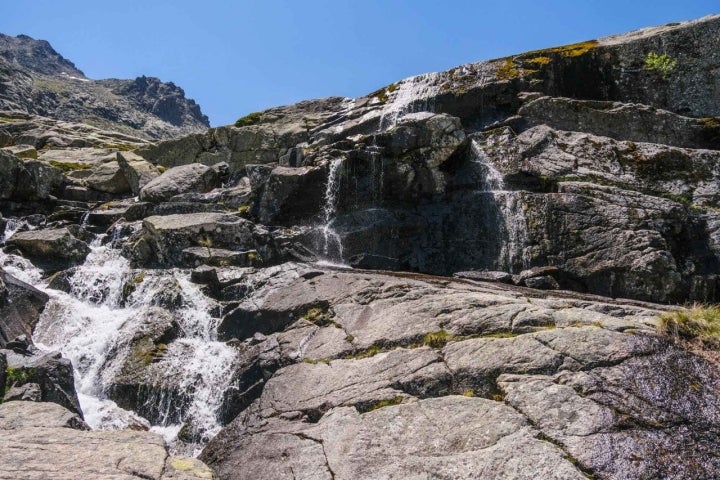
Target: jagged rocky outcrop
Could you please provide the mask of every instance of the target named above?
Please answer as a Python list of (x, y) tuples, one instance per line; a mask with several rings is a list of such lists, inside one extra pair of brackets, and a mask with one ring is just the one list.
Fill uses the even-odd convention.
[(90, 80), (72, 63), (55, 51), (47, 41), (34, 39), (25, 35), (14, 37), (0, 34), (0, 110), (17, 111), (72, 122), (80, 122), (146, 139), (164, 139), (179, 135), (202, 131), (209, 126), (208, 119), (193, 100), (186, 99), (183, 90), (170, 82), (166, 83), (156, 78), (143, 76), (132, 80), (120, 80), (116, 79)]
[[(192, 162), (211, 164), (224, 160), (236, 176), (247, 175), (255, 197), (250, 211), (259, 222), (288, 226), (325, 224), (304, 237), (306, 246), (352, 264), (446, 275), (469, 270), (503, 271), (514, 274), (536, 267), (554, 266), (557, 286), (606, 295), (666, 302), (718, 300), (716, 268), (718, 260), (715, 164), (720, 146), (720, 84), (713, 72), (720, 68), (714, 51), (720, 20), (713, 17), (457, 67), (449, 71), (408, 78), (357, 100), (329, 99), (305, 102), (243, 117), (237, 124), (139, 149), (139, 153), (152, 162), (168, 166)], [(663, 72), (645, 65), (649, 54), (659, 52), (676, 62), (673, 69)], [(334, 204), (328, 205), (327, 185), (310, 186), (315, 168), (326, 168)], [(247, 139), (272, 138), (261, 145)]]

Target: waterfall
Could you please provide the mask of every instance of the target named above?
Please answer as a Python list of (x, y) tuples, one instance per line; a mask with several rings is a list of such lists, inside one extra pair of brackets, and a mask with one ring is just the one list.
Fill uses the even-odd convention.
[[(0, 268), (47, 293), (50, 299), (37, 324), (33, 337), (36, 344), (42, 350), (56, 350), (72, 361), (79, 400), (87, 422), (93, 429), (119, 429), (134, 425), (143, 425), (163, 434), (173, 449), (186, 454), (198, 454), (203, 445), (222, 428), (217, 419), (225, 390), (229, 387), (238, 352), (232, 347), (216, 340), (216, 328), (220, 319), (211, 313), (219, 311), (213, 300), (206, 297), (197, 285), (190, 282), (188, 271), (177, 269), (158, 271), (133, 271), (128, 262), (111, 243), (102, 244), (102, 234), (90, 244), (91, 251), (84, 263), (73, 270), (69, 278), (70, 289), (68, 293), (48, 288), (41, 272), (25, 259), (0, 252)], [(161, 398), (155, 398), (155, 408), (165, 411), (153, 425), (133, 412), (120, 408), (108, 395), (111, 384), (130, 352), (131, 339), (147, 328), (147, 315), (159, 296), (168, 290), (168, 282), (177, 286), (179, 305), (172, 314), (180, 332), (175, 340), (168, 342), (166, 349), (153, 370)], [(168, 414), (176, 409), (178, 400), (162, 389), (163, 384), (170, 384), (190, 397), (180, 418)], [(192, 428), (200, 434), (201, 440), (196, 444), (185, 445), (176, 438), (185, 421), (192, 421)], [(11, 220), (3, 238), (10, 236), (19, 226)], [(128, 281), (133, 282), (134, 291), (124, 298), (123, 290)]]
[(503, 191), (505, 187), (503, 175), (487, 158), (484, 152), (475, 139), (471, 139), (471, 149), (476, 163), (480, 166), (482, 175), (481, 184), (482, 191), (493, 192)]
[(328, 177), (326, 185), (325, 196), (325, 200), (323, 210), (323, 223), (322, 227), (323, 245), (322, 252), (326, 262), (342, 264), (343, 260), (343, 251), (342, 240), (338, 233), (334, 230), (334, 224), (337, 213), (338, 196), (340, 188), (340, 173), (343, 162), (343, 158), (331, 160), (329, 166)]
[(388, 93), (393, 96), (383, 106), (378, 126), (378, 132), (383, 131), (395, 126), (400, 118), (405, 114), (417, 111), (434, 111), (433, 98), (441, 91), (440, 84), (442, 81), (442, 74), (438, 73), (429, 73), (407, 78), (403, 80), (391, 87), (386, 88), (386, 95)]
[(503, 237), (495, 264), (496, 269), (514, 273), (529, 267), (529, 261), (527, 249), (529, 238), (525, 212), (525, 205), (522, 200), (522, 192), (506, 190), (503, 175), (488, 158), (474, 138), (471, 142), (471, 149), (473, 156), (473, 162), (479, 166), (481, 173), (481, 191), (486, 192), (491, 196), (499, 212), (496, 227)]

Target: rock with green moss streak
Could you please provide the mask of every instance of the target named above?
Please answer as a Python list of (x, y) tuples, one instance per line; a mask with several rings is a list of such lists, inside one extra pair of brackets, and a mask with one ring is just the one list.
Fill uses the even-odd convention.
[[(671, 471), (676, 478), (713, 478), (720, 470), (714, 450), (718, 427), (720, 373), (713, 363), (672, 343), (655, 329), (666, 306), (568, 293), (549, 293), (509, 286), (414, 274), (343, 271), (311, 265), (288, 265), (236, 276), (259, 288), (245, 293), (241, 304), (252, 318), (252, 304), (258, 319), (270, 313), (295, 318), (295, 324), (276, 324), (277, 332), (258, 335), (244, 344), (264, 345), (259, 356), (279, 355), (279, 369), (257, 389), (244, 388), (246, 409), (205, 447), (201, 457), (223, 478), (293, 478), (276, 465), (291, 466), (294, 474), (341, 479), (444, 475), (450, 478), (476, 478), (479, 472), (510, 479), (520, 464), (524, 476), (550, 478), (645, 478)], [(324, 310), (333, 311), (332, 323), (312, 323)], [(649, 454), (658, 448), (662, 456)]]
[[(19, 354), (16, 350), (3, 350), (7, 360), (5, 390), (7, 392), (31, 384), (37, 385), (36, 392), (32, 394), (33, 400), (45, 402), (52, 402), (62, 406), (82, 417), (82, 413), (74, 384), (74, 374), (71, 362), (58, 352), (43, 353), (38, 351), (29, 350)], [(19, 391), (17, 395), (24, 396)]]

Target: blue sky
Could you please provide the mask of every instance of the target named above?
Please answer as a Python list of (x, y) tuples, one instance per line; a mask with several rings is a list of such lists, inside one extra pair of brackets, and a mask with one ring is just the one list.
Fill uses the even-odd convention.
[(199, 103), (214, 125), (228, 124), (250, 112), (305, 99), (335, 95), (356, 97), (410, 75), (447, 69), (459, 64), (574, 42), (648, 26), (696, 18), (720, 11), (716, 1), (680, 0), (497, 1), (369, 0), (214, 0), (127, 0), (109, 2), (105, 0), (46, 0), (18, 1), (6, 0), (0, 9), (0, 32), (13, 35), (23, 33), (47, 41), (91, 78), (133, 78), (142, 74), (174, 82)]

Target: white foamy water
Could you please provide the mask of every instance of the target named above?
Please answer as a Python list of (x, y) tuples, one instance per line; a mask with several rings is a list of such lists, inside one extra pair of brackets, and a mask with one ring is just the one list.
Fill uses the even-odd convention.
[(496, 228), (503, 234), (503, 239), (495, 268), (512, 273), (529, 267), (529, 260), (527, 250), (529, 239), (525, 210), (525, 206), (522, 200), (522, 193), (518, 191), (505, 190), (505, 184), (503, 175), (488, 158), (474, 138), (471, 142), (472, 160), (480, 166), (482, 174), (481, 185), (481, 191), (488, 192), (493, 196), (496, 205), (500, 214)]
[(428, 73), (407, 78), (397, 83), (395, 91), (389, 93), (389, 98), (383, 107), (378, 127), (378, 131), (386, 130), (395, 126), (403, 115), (410, 113), (424, 111), (435, 112), (434, 97), (441, 93), (442, 73)]
[[(149, 398), (160, 403), (156, 408), (176, 411), (178, 400), (166, 392), (178, 391), (190, 397), (178, 424), (170, 424), (161, 418), (172, 419), (178, 416), (162, 415), (152, 429), (163, 434), (170, 443), (180, 447), (176, 440), (183, 420), (191, 420), (194, 430), (200, 433), (203, 441), (188, 453), (199, 453), (201, 446), (222, 428), (217, 419), (225, 391), (230, 383), (237, 354), (233, 348), (217, 340), (216, 329), (220, 319), (211, 315), (214, 305), (189, 278), (189, 273), (181, 270), (143, 271), (142, 278), (130, 268), (129, 262), (109, 245), (102, 245), (100, 237), (91, 243), (91, 251), (84, 264), (76, 268), (69, 279), (70, 293), (48, 289), (40, 271), (27, 260), (0, 252), (0, 266), (9, 273), (47, 293), (51, 297), (34, 331), (34, 341), (42, 350), (57, 350), (73, 362), (77, 394), (87, 423), (95, 429), (121, 429), (133, 425), (151, 425), (133, 412), (118, 407), (107, 395), (115, 374), (122, 368), (124, 358), (130, 354), (129, 341), (136, 332), (141, 331), (147, 320), (147, 312), (157, 302), (157, 298), (168, 289), (168, 282), (177, 285), (181, 303), (173, 314), (180, 331), (179, 338), (169, 343), (162, 357), (148, 367), (160, 393)], [(124, 286), (129, 279), (136, 288), (124, 301), (122, 293)], [(10, 224), (15, 230), (21, 226)]]
[(334, 224), (337, 213), (338, 196), (340, 188), (340, 173), (343, 162), (343, 158), (331, 160), (329, 165), (328, 178), (326, 185), (325, 198), (325, 202), (323, 208), (323, 223), (321, 230), (323, 238), (322, 253), (325, 260), (339, 263), (343, 263), (343, 248), (341, 238), (334, 228)]

